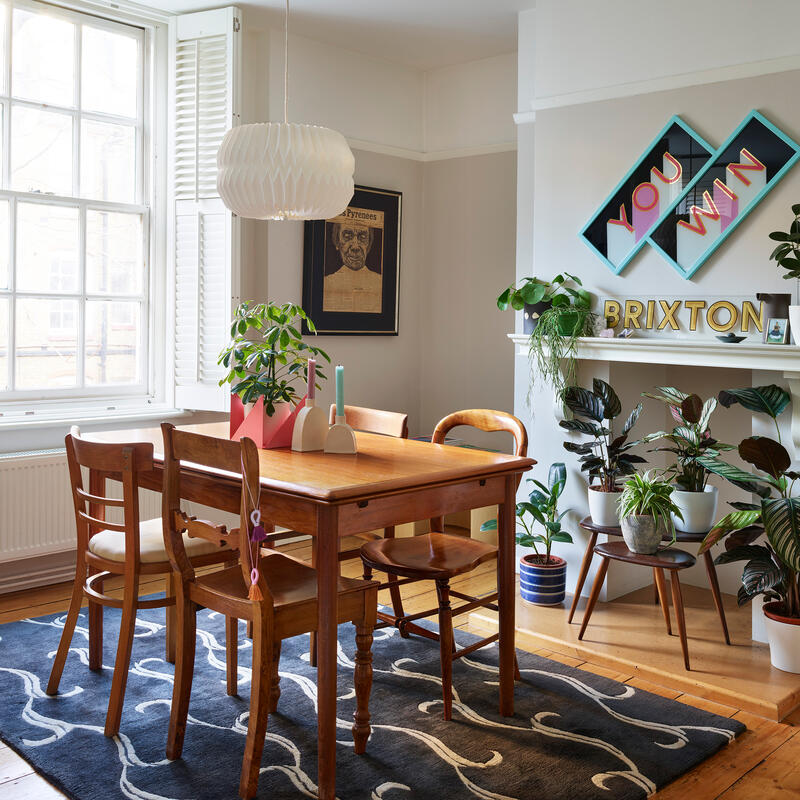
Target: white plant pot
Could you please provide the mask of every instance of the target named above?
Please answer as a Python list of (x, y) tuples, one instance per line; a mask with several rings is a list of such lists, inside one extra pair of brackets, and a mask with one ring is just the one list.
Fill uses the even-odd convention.
[(619, 492), (608, 492), (598, 491), (593, 487), (589, 487), (588, 492), (588, 499), (590, 514), (593, 524), (605, 527), (619, 527), (619, 516), (617, 506), (621, 493)]
[(790, 328), (791, 334), (795, 345), (800, 344), (800, 305), (790, 305), (788, 313), (789, 314)]
[(770, 648), (770, 658), (773, 666), (783, 671), (793, 673), (800, 673), (800, 620), (784, 621), (774, 618), (780, 614), (770, 615), (766, 612), (777, 604), (767, 603), (765, 607), (765, 621), (768, 641)]
[(677, 530), (689, 533), (706, 533), (712, 528), (716, 518), (718, 499), (718, 491), (716, 487), (706, 486), (704, 492), (692, 492), (680, 490), (673, 490), (671, 498), (682, 513), (683, 521), (673, 513), (672, 520), (674, 525)]

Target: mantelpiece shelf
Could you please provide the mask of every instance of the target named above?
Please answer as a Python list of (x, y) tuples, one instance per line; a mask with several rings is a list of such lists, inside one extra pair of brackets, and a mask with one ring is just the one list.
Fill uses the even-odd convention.
[[(766, 370), (795, 374), (790, 377), (800, 377), (800, 347), (792, 345), (772, 345), (744, 342), (737, 344), (728, 344), (704, 339), (650, 338), (608, 339), (600, 337), (584, 337), (579, 340), (578, 357), (587, 360), (634, 363), (653, 363), (676, 365)], [(521, 334), (508, 335), (517, 346), (519, 355), (528, 355), (528, 336)]]

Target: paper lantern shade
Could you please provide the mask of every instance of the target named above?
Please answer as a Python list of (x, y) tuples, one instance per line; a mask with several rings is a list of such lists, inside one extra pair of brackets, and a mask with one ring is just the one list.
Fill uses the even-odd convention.
[(324, 127), (292, 123), (259, 123), (236, 126), (227, 132), (217, 154), (217, 187), (224, 204), (240, 217), (258, 219), (329, 219), (343, 212), (352, 198), (354, 190), (354, 157), (345, 139), (340, 133)]

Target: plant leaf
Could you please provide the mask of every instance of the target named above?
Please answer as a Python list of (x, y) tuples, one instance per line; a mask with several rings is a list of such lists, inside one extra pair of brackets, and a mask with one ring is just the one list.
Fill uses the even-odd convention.
[(601, 428), (593, 423), (577, 419), (570, 420), (559, 420), (559, 426), (567, 430), (578, 432), (597, 437), (601, 435)]
[(700, 397), (695, 394), (691, 394), (681, 402), (681, 414), (684, 420), (691, 424), (699, 423), (703, 410), (703, 403)]
[(753, 525), (761, 519), (761, 511), (757, 509), (748, 511), (738, 511), (732, 512), (718, 521), (707, 535), (701, 544), (698, 553), (701, 554), (708, 550), (731, 532), (743, 529)]
[(613, 419), (621, 413), (622, 409), (621, 403), (614, 389), (606, 382), (598, 378), (593, 378), (593, 393), (601, 398), (605, 408), (604, 415), (606, 419)]
[(765, 500), (762, 504), (762, 518), (767, 538), (777, 555), (784, 564), (796, 573), (800, 571), (800, 498), (780, 498), (771, 500)]
[(630, 413), (623, 426), (622, 433), (627, 434), (632, 428), (638, 420), (643, 408), (641, 401)]
[(585, 389), (575, 386), (568, 386), (564, 391), (563, 396), (564, 402), (571, 411), (576, 414), (593, 420), (601, 424), (605, 417), (605, 406), (601, 397)]
[(745, 408), (751, 411), (765, 413), (774, 419), (781, 414), (791, 400), (790, 394), (775, 384), (758, 387), (722, 390), (719, 394), (719, 402), (727, 408), (738, 402)]
[(768, 437), (758, 436), (753, 436), (743, 440), (739, 445), (738, 452), (742, 459), (776, 479), (780, 477), (791, 466), (791, 457), (783, 446), (778, 442)]
[(566, 482), (566, 468), (564, 462), (555, 462), (550, 467), (548, 477), (548, 485), (552, 495), (554, 489), (560, 484), (560, 488), (556, 495), (557, 498), (561, 493)]
[(702, 455), (697, 458), (697, 462), (711, 472), (725, 478), (736, 486), (749, 492), (757, 494), (763, 498), (769, 497), (770, 493), (769, 486), (765, 485), (770, 479), (744, 471), (715, 457)]
[(734, 548), (746, 545), (750, 545), (763, 535), (764, 531), (763, 527), (759, 525), (752, 525), (735, 532), (729, 535), (725, 540), (725, 546), (726, 550), (730, 550)]

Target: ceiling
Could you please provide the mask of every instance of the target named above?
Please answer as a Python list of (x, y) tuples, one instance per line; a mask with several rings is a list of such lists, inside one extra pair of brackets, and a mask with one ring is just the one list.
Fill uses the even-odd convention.
[[(535, 5), (535, 0), (291, 0), (290, 32), (422, 70), (475, 60), (516, 51), (517, 46), (517, 12)], [(283, 26), (284, 0), (254, 0), (235, 4), (243, 8), (246, 24), (259, 28)], [(199, 0), (139, 0), (150, 6), (177, 13), (217, 7), (222, 3)]]

